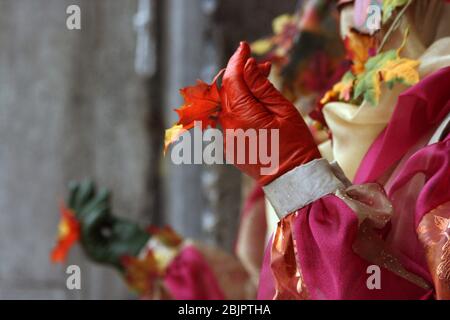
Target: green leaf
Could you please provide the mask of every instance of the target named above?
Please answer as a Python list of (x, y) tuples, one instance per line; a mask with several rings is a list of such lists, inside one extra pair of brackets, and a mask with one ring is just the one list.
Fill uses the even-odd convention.
[(419, 82), (419, 75), (417, 69), (420, 63), (418, 60), (416, 60), (405, 58), (400, 58), (398, 50), (390, 50), (373, 57), (369, 59), (365, 65), (365, 71), (357, 76), (354, 92), (354, 100), (358, 99), (361, 96), (372, 105), (377, 105), (381, 92), (381, 82), (386, 83), (389, 89), (392, 89), (395, 84), (400, 83), (410, 86)]
[(389, 19), (392, 15), (392, 14), (397, 8), (405, 5), (409, 0), (383, 0), (383, 23), (384, 23), (389, 20)]
[(356, 86), (355, 86), (353, 99), (357, 99), (361, 96), (372, 105), (377, 105), (380, 93), (380, 84), (381, 80), (380, 77), (379, 72), (388, 61), (397, 59), (397, 54), (395, 50), (391, 50), (386, 52), (379, 54), (371, 58), (366, 62), (365, 67), (365, 71), (357, 77)]

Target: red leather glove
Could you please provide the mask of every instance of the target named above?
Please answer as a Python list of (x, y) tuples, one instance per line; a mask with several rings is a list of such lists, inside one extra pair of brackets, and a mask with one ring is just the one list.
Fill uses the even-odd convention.
[[(218, 119), (224, 132), (228, 129), (279, 129), (279, 163), (278, 170), (272, 174), (266, 175), (261, 175), (261, 169), (264, 165), (260, 161), (259, 156), (256, 164), (236, 164), (236, 158), (234, 164), (242, 171), (254, 178), (262, 185), (266, 185), (278, 177), (296, 167), (306, 163), (321, 156), (310, 132), (302, 117), (290, 101), (283, 97), (281, 93), (273, 87), (267, 78), (264, 69), (258, 66), (254, 58), (250, 58), (250, 49), (247, 43), (242, 42), (230, 60), (223, 77), (221, 91), (222, 110)], [(246, 160), (248, 160), (249, 144), (246, 143)], [(225, 154), (228, 149), (225, 145)], [(269, 154), (271, 149), (269, 145)]]

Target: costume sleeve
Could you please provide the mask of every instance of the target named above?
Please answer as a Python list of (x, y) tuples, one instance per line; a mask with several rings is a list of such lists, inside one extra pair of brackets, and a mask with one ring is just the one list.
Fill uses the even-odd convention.
[[(350, 185), (336, 165), (332, 165), (322, 159), (295, 168), (263, 188), (267, 196), (281, 220), (273, 239), (269, 261), (274, 284), (273, 298), (282, 299), (414, 299), (429, 298), (432, 294), (432, 288), (429, 282), (406, 269), (383, 240), (383, 234), (392, 215), (392, 207), (382, 187), (378, 184)], [(260, 284), (260, 288), (270, 286)]]
[(305, 164), (297, 167), (278, 178), (263, 188), (266, 195), (279, 217), (282, 218), (288, 214), (328, 194), (333, 193), (338, 190), (344, 188), (344, 184), (349, 184), (336, 162), (330, 165), (326, 159), (317, 159)]

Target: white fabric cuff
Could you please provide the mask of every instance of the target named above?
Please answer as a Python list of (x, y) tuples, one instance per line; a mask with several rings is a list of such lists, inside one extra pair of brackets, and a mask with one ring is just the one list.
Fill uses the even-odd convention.
[(326, 159), (317, 159), (295, 168), (263, 187), (266, 196), (280, 219), (287, 215), (324, 196), (330, 194), (335, 193), (338, 189), (345, 188), (349, 183), (342, 171), (336, 163), (330, 164)]

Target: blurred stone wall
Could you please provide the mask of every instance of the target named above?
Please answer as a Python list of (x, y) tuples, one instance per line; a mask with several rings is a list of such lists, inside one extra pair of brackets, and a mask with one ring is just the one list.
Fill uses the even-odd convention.
[[(240, 39), (252, 39), (270, 32), (270, 22), (274, 16), (294, 7), (293, 1), (227, 0), (218, 1), (210, 13), (209, 0), (158, 0), (157, 16), (158, 72), (152, 79), (142, 79), (134, 73), (136, 35), (133, 29), (133, 17), (137, 9), (137, 0), (0, 0), (0, 298), (65, 299), (133, 298), (115, 272), (88, 262), (77, 247), (72, 252), (68, 262), (80, 265), (82, 273), (82, 291), (68, 291), (65, 286), (65, 268), (49, 263), (49, 252), (54, 242), (59, 217), (58, 203), (66, 194), (66, 185), (69, 180), (92, 177), (101, 185), (113, 189), (114, 212), (145, 225), (149, 223), (170, 223), (181, 233), (231, 250), (239, 218), (240, 202), (240, 174), (232, 167), (175, 166), (162, 157), (163, 130), (175, 120), (172, 110), (180, 105), (179, 88), (194, 83), (197, 78), (207, 79), (212, 69), (221, 67)], [(72, 4), (80, 5), (82, 12), (82, 31), (71, 31), (66, 28), (66, 7)]]
[[(58, 203), (66, 194), (66, 184), (70, 179), (95, 178), (99, 184), (114, 189), (114, 211), (143, 223), (150, 221), (149, 209), (154, 201), (148, 189), (150, 170), (153, 166), (150, 155), (159, 151), (151, 149), (149, 144), (151, 107), (146, 84), (134, 74), (135, 33), (133, 29), (132, 18), (136, 10), (136, 1), (74, 0), (0, 0), (0, 253), (0, 298), (126, 298), (129, 294), (114, 271), (86, 262), (77, 248), (69, 261), (80, 265), (82, 273), (82, 291), (70, 291), (66, 290), (64, 267), (49, 264), (49, 251), (53, 245), (59, 216)], [(66, 7), (71, 4), (79, 4), (82, 10), (82, 31), (69, 31), (66, 27)]]

